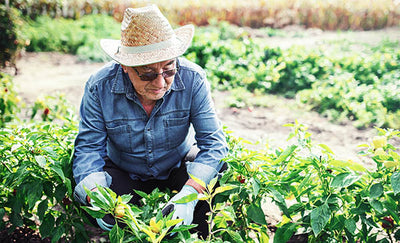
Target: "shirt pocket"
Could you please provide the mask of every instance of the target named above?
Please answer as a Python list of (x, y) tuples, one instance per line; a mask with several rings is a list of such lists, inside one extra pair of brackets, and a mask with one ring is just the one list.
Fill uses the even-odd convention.
[(166, 139), (166, 150), (170, 150), (178, 146), (183, 143), (188, 133), (189, 123), (189, 116), (184, 116), (186, 117), (172, 118), (166, 118), (164, 119), (164, 123)]
[(124, 152), (133, 152), (132, 145), (133, 135), (133, 131), (130, 125), (118, 125), (120, 126), (112, 127), (107, 127), (107, 131), (108, 137), (109, 142), (117, 149)]

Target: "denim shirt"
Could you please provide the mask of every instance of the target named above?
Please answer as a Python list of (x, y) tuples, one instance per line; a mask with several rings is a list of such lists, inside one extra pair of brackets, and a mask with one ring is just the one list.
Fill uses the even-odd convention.
[(183, 58), (178, 58), (179, 70), (170, 89), (165, 93), (164, 97), (157, 101), (149, 117), (140, 102), (128, 75), (124, 73), (121, 65), (115, 62), (110, 62), (98, 72), (90, 77), (86, 85), (80, 108), (80, 117), (79, 132), (75, 142), (75, 147), (73, 165), (73, 174), (77, 185), (75, 189), (75, 196), (81, 203), (86, 204), (86, 194), (84, 187), (91, 189), (98, 185), (106, 187), (110, 186), (112, 179), (103, 169), (105, 162), (103, 158), (107, 156), (120, 168), (128, 172), (133, 180), (167, 179), (172, 169), (179, 167), (182, 160), (193, 144), (194, 140), (189, 134), (190, 126), (194, 128), (197, 145), (200, 150), (194, 161), (187, 164), (188, 173), (208, 184), (217, 174), (222, 165), (221, 160), (227, 153), (227, 147), (225, 138), (220, 122), (217, 118), (211, 97), (210, 88), (204, 72), (199, 66)]

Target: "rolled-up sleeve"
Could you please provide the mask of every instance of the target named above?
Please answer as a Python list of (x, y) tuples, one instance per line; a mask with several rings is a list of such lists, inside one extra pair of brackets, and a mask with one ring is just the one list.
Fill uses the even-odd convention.
[(103, 170), (105, 163), (103, 158), (106, 156), (106, 142), (107, 136), (100, 104), (97, 93), (97, 88), (95, 85), (91, 85), (92, 76), (86, 84), (85, 89), (80, 108), (80, 117), (79, 132), (75, 142), (75, 147), (73, 165), (73, 172), (74, 178), (77, 184), (75, 188), (75, 196), (81, 203), (85, 203), (86, 194), (84, 187), (91, 189), (98, 185), (104, 186), (108, 187), (111, 183), (111, 177), (105, 172)]

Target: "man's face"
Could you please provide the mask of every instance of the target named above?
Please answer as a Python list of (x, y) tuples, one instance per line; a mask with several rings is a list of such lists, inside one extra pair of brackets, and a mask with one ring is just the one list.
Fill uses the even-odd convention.
[[(151, 104), (163, 97), (167, 90), (169, 90), (174, 80), (175, 72), (173, 71), (176, 67), (176, 63), (175, 59), (165, 61), (161, 62), (137, 67), (129, 67), (122, 65), (124, 72), (128, 74), (131, 81), (138, 95), (140, 101), (145, 104)], [(156, 76), (154, 75), (155, 79), (148, 81), (143, 81), (142, 79), (148, 80), (152, 75), (150, 74), (159, 74)], [(160, 74), (163, 73), (164, 71), (164, 75)], [(172, 76), (168, 76), (172, 74)]]

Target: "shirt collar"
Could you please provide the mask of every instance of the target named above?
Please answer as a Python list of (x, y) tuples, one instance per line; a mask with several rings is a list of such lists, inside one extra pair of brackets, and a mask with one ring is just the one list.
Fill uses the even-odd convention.
[(125, 93), (132, 93), (133, 91), (133, 85), (132, 85), (128, 76), (126, 73), (125, 74), (122, 67), (120, 64), (116, 64), (118, 65), (118, 69), (112, 83), (113, 83), (111, 90), (112, 93), (122, 94)]

